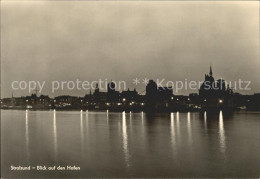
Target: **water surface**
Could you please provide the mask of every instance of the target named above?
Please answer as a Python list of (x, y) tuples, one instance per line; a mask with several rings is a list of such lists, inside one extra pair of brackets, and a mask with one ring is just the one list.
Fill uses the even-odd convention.
[[(2, 177), (110, 177), (223, 177), (260, 177), (260, 113), (237, 112), (229, 116), (218, 115), (214, 116), (201, 115), (197, 113), (182, 113), (158, 114), (132, 113), (93, 112), (79, 111), (70, 112), (54, 111), (36, 111), (2, 110), (1, 113)], [(10, 165), (19, 166), (68, 166), (79, 166), (81, 171), (10, 171)]]

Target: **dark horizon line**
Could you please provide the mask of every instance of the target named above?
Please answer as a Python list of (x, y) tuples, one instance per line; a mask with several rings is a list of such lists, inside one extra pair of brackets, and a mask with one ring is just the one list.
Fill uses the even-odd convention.
[[(38, 97), (42, 96), (40, 95), (47, 96), (51, 98), (53, 98), (61, 96), (67, 96), (83, 98), (87, 95), (91, 95), (89, 94), (85, 94), (84, 96), (80, 96), (65, 94), (63, 94), (51, 97), (50, 96), (51, 95), (47, 94), (46, 95), (42, 93), (38, 94), (36, 95), (36, 94), (37, 93), (31, 93), (31, 94), (24, 96), (17, 96), (17, 97), (13, 95), (13, 97), (11, 94), (11, 97), (3, 97), (3, 98), (1, 97), (0, 99), (9, 98), (14, 98), (29, 97), (35, 94), (37, 98)], [(260, 94), (260, 92), (257, 92), (249, 94), (244, 94), (237, 92), (232, 93), (235, 94), (246, 96), (252, 96), (256, 94)], [(178, 95), (173, 93), (172, 95), (175, 96), (188, 96), (192, 94), (196, 94), (199, 95), (199, 92), (195, 93), (190, 93), (187, 95), (180, 94)], [(137, 95), (144, 96), (145, 96), (145, 94), (141, 94), (137, 92), (139, 94)], [(107, 91), (98, 91), (100, 92), (107, 93)], [(122, 93), (123, 91), (120, 92), (120, 91), (117, 92)], [(93, 95), (93, 94), (94, 93), (90, 94)], [(129, 90), (132, 91), (134, 90)], [(127, 91), (126, 89), (125, 91)]]

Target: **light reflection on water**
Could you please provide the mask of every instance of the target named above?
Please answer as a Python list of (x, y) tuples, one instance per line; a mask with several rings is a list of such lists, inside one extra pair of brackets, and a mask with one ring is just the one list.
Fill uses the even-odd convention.
[[(2, 136), (5, 140), (7, 137), (9, 143), (13, 145), (3, 145), (3, 161), (4, 163), (21, 165), (21, 161), (26, 161), (26, 163), (37, 163), (40, 155), (45, 156), (47, 165), (53, 156), (56, 166), (62, 163), (69, 164), (81, 165), (82, 169), (80, 177), (100, 177), (104, 176), (117, 177), (196, 177), (232, 177), (241, 176), (239, 177), (257, 176), (260, 163), (260, 158), (258, 154), (260, 149), (258, 143), (260, 137), (256, 135), (260, 130), (259, 114), (235, 114), (230, 117), (225, 117), (221, 111), (219, 115), (213, 117), (209, 116), (205, 113), (200, 116), (199, 113), (170, 113), (170, 115), (135, 113), (92, 112), (86, 111), (84, 116), (84, 111), (72, 112), (53, 111), (25, 111), (25, 120), (19, 120), (19, 115), (24, 116), (24, 111), (2, 111), (3, 117), (2, 118), (4, 126)], [(238, 164), (240, 156), (248, 156), (244, 159), (247, 164), (243, 166), (243, 171)], [(10, 174), (9, 168), (4, 169), (4, 174)], [(24, 126), (20, 132), (16, 127), (20, 125)], [(163, 170), (165, 175), (155, 175)], [(19, 156), (21, 152), (27, 154), (23, 156)], [(27, 173), (22, 173), (24, 177), (28, 177)], [(11, 121), (15, 122), (18, 125), (13, 125)], [(14, 148), (9, 148), (9, 146), (17, 146)], [(2, 145), (7, 141), (3, 140)], [(244, 150), (240, 150), (242, 145)], [(224, 155), (225, 161), (222, 160)], [(98, 175), (100, 171), (102, 175)], [(131, 170), (124, 170), (127, 168)]]
[(29, 143), (29, 128), (28, 124), (29, 126), (28, 119), (28, 110), (26, 110), (25, 125), (25, 129), (26, 143), (26, 148), (27, 162), (30, 160)]
[(57, 161), (58, 150), (57, 137), (57, 133), (56, 118), (56, 110), (54, 110), (53, 113), (53, 136), (54, 140), (53, 138), (54, 142), (53, 141), (54, 145), (54, 151), (55, 161)]
[(80, 114), (80, 126), (81, 140), (81, 149), (83, 153), (84, 143), (84, 131), (83, 124), (84, 126), (83, 121), (83, 112), (81, 109)]
[(107, 121), (107, 125), (109, 125), (109, 110), (107, 110), (107, 114), (106, 117)]
[[(124, 111), (122, 114), (122, 128), (123, 144), (123, 148), (125, 157), (125, 161), (127, 166), (130, 166), (130, 162), (129, 160), (130, 158), (128, 146), (128, 139), (127, 128), (126, 119), (126, 115)], [(131, 112), (130, 115), (131, 117)]]
[(204, 115), (204, 127), (207, 128), (207, 114), (205, 110)]
[(191, 112), (188, 112), (187, 115), (187, 125), (188, 139), (189, 144), (191, 147), (192, 139), (191, 124), (190, 113)]
[(88, 110), (86, 110), (86, 130), (88, 127)]
[(178, 140), (180, 140), (180, 123), (179, 112), (177, 112), (176, 115), (176, 122), (177, 132)]
[(224, 154), (225, 154), (226, 148), (226, 141), (225, 132), (224, 128), (223, 115), (222, 111), (220, 111), (219, 118), (219, 133), (220, 147), (220, 151)]
[(174, 117), (174, 113), (171, 113), (171, 140), (172, 148), (175, 155), (176, 153), (176, 137), (175, 130)]

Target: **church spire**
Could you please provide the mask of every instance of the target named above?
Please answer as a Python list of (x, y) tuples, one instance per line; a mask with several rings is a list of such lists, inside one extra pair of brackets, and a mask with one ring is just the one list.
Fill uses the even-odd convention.
[(212, 70), (211, 64), (210, 66), (210, 73), (209, 73), (211, 77), (213, 75)]

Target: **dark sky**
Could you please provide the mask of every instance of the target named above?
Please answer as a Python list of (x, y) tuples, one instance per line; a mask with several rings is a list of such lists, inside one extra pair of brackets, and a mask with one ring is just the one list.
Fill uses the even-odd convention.
[[(102, 79), (125, 80), (130, 89), (136, 87), (138, 91), (145, 90), (145, 85), (134, 86), (132, 82), (134, 78), (163, 79), (174, 81), (178, 80), (199, 81), (204, 79), (204, 74), (209, 72), (209, 65), (212, 64), (215, 79), (223, 77), (226, 81), (235, 81), (239, 79), (252, 81), (251, 85), (252, 91), (238, 91), (245, 94), (251, 94), (260, 91), (259, 32), (259, 2), (255, 1), (249, 2), (227, 2), (223, 1), (197, 2), (175, 2), (163, 1), (159, 2), (137, 1), (118, 2), (76, 1), (40, 1), (36, 2), (30, 1), (2, 1), (1, 6), (1, 63), (2, 97), (10, 96), (13, 91), (15, 96), (29, 95), (28, 90), (11, 90), (11, 81), (27, 81), (31, 80), (46, 81), (42, 93), (52, 96), (67, 94), (82, 96), (89, 92), (84, 90), (68, 90), (58, 91), (54, 94), (51, 93), (51, 81), (55, 80), (59, 81), (80, 79), (81, 81)], [(184, 90), (177, 94), (186, 94), (197, 91)]]

